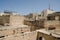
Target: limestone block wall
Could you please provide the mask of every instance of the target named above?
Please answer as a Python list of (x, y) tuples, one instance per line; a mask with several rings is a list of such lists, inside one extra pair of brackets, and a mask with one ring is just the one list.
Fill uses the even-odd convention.
[(11, 14), (10, 19), (10, 25), (16, 26), (19, 25), (23, 25), (24, 23), (24, 17), (19, 15), (14, 15), (12, 16)]
[(40, 40), (40, 37), (42, 37), (42, 40), (60, 40), (60, 39), (57, 38), (52, 36), (53, 35), (49, 35), (39, 32), (38, 31), (38, 35), (37, 40)]
[(6, 25), (4, 24), (9, 23), (10, 19), (10, 16), (8, 15), (3, 15), (1, 16), (0, 17), (0, 25)]
[(3, 15), (1, 16), (0, 17), (0, 25), (4, 25), (7, 24), (17, 26), (15, 25), (20, 25), (24, 24), (24, 19), (26, 19), (22, 16), (18, 15)]
[(60, 26), (60, 21), (55, 21), (57, 20), (53, 21), (54, 20), (50, 21), (45, 21), (44, 23), (44, 27), (46, 28), (50, 27), (51, 24), (52, 26), (58, 28), (59, 30)]
[(24, 24), (30, 26), (31, 31), (34, 31), (38, 29), (44, 28), (44, 20), (34, 20), (32, 21), (24, 20)]
[(0, 25), (3, 24), (3, 19), (2, 18), (4, 17), (0, 16)]

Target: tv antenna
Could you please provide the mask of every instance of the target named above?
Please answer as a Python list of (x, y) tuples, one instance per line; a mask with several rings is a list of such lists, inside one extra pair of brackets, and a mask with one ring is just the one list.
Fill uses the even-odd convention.
[(51, 9), (51, 5), (49, 3), (48, 7), (49, 11)]

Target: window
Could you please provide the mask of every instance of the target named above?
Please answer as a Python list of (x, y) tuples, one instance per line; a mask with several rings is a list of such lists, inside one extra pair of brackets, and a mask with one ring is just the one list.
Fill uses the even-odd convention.
[(53, 16), (54, 17), (50, 16), (49, 16), (48, 15), (47, 20), (55, 20), (55, 17)]
[(52, 25), (51, 24), (48, 28), (48, 30), (53, 30), (57, 28)]
[(59, 22), (60, 20), (60, 15), (59, 17)]

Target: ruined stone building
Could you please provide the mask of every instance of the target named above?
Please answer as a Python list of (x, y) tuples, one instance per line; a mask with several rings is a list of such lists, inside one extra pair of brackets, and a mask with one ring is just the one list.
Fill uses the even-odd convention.
[(45, 25), (44, 24), (45, 28), (52, 27), (50, 26), (57, 28), (55, 29), (60, 29), (60, 12), (55, 12), (51, 14), (50, 13), (47, 17), (47, 21), (46, 19), (44, 23)]
[(10, 25), (15, 26), (24, 24), (24, 17), (20, 15), (16, 15), (10, 12), (8, 13), (9, 12), (5, 12), (3, 15), (1, 12), (0, 19), (0, 24), (3, 25)]
[(32, 32), (33, 31), (34, 31), (41, 28), (44, 28), (44, 21), (41, 16), (41, 14), (34, 13), (36, 14), (32, 13), (34, 14), (31, 13), (31, 14), (24, 16), (27, 18), (24, 20), (24, 24), (27, 25), (32, 26), (30, 27)]
[(47, 20), (47, 17), (48, 15), (54, 13), (52, 12), (56, 12), (55, 11), (47, 9), (45, 11), (44, 9), (41, 13), (37, 14), (39, 13), (32, 13), (28, 15), (25, 16), (26, 18), (25, 22), (24, 20), (25, 24), (26, 25), (32, 26), (31, 27), (32, 30), (36, 30), (41, 28), (45, 28), (45, 20)]
[(24, 24), (30, 26), (31, 31), (34, 31), (38, 29), (44, 28), (44, 21), (42, 20), (24, 20)]
[[(47, 10), (44, 10), (41, 12), (41, 14), (38, 15), (37, 17), (35, 16), (35, 19), (33, 19), (33, 17), (30, 18), (29, 20), (25, 20), (25, 23), (26, 25), (30, 25), (32, 27), (31, 29), (37, 30), (37, 40), (60, 40), (60, 12), (56, 12), (52, 10), (47, 9)], [(40, 29), (37, 29), (37, 27)], [(39, 22), (41, 22), (41, 24)], [(41, 28), (42, 26), (43, 28)], [(35, 20), (38, 19), (38, 20)], [(34, 26), (35, 23), (35, 26)], [(42, 21), (44, 21), (42, 22)], [(34, 15), (33, 15), (34, 16)], [(30, 21), (29, 21), (30, 20)], [(41, 20), (42, 20), (42, 21)], [(37, 21), (37, 22), (36, 21)], [(38, 25), (37, 24), (38, 24)], [(40, 25), (40, 26), (39, 26)], [(38, 26), (39, 26), (39, 27)]]
[[(60, 21), (59, 21), (60, 20), (60, 12), (55, 12), (55, 11), (47, 9), (42, 11), (40, 14), (36, 14), (36, 15), (31, 14), (29, 17), (27, 16), (28, 19), (25, 20), (25, 24), (30, 26), (34, 26), (33, 28), (35, 29), (38, 29), (39, 28), (40, 29), (40, 28), (48, 28), (48, 27), (53, 26), (53, 27), (60, 28), (59, 26), (60, 26), (59, 24), (60, 24)], [(31, 16), (31, 17), (30, 16)], [(30, 17), (30, 18), (29, 18)]]
[(43, 20), (44, 18), (44, 28), (39, 30), (36, 31), (38, 31), (38, 35), (37, 40), (60, 40), (60, 12), (56, 12), (52, 10), (44, 10), (41, 14)]

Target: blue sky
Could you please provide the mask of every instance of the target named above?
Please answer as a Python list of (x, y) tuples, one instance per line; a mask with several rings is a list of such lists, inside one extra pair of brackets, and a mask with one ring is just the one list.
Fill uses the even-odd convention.
[(56, 11), (60, 11), (60, 0), (0, 0), (0, 12), (3, 12), (4, 10), (15, 11), (21, 14), (26, 14), (34, 12), (37, 12), (38, 13), (45, 9), (46, 9), (50, 6), (47, 6), (50, 4), (51, 5), (51, 9), (55, 10)]

